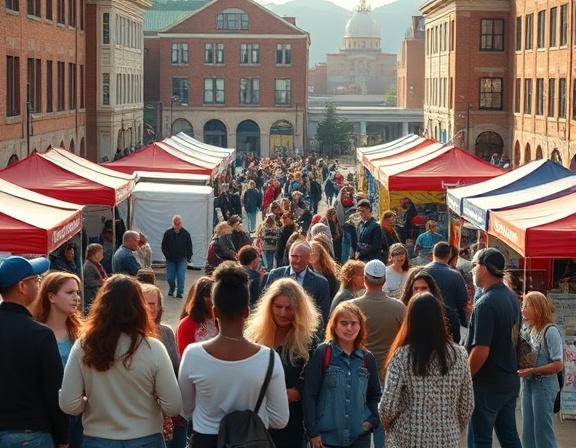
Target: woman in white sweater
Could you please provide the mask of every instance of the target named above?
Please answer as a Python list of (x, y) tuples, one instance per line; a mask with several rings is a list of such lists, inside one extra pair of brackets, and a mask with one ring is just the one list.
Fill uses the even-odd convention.
[[(183, 402), (183, 416), (188, 419), (192, 418), (192, 447), (197, 448), (216, 448), (220, 422), (225, 415), (231, 412), (254, 409), (265, 377), (269, 360), (269, 349), (245, 340), (243, 332), (245, 321), (249, 313), (248, 277), (245, 271), (233, 262), (228, 261), (221, 264), (213, 273), (214, 284), (212, 289), (213, 313), (218, 323), (219, 335), (206, 342), (190, 344), (184, 351), (179, 372), (179, 380)], [(275, 353), (274, 367), (268, 389), (258, 413), (267, 428), (282, 428), (287, 424), (289, 417), (288, 402), (282, 365), (279, 356)]]
[(137, 281), (127, 275), (116, 275), (107, 280), (96, 297), (86, 323), (84, 334), (74, 345), (65, 369), (59, 403), (62, 410), (71, 415), (83, 414), (84, 435), (83, 448), (92, 448), (124, 446), (125, 442), (131, 442), (130, 446), (165, 448), (162, 433), (163, 421), (162, 412), (170, 416), (178, 415), (182, 407), (179, 390), (171, 361), (163, 344), (153, 337), (155, 328), (148, 314), (140, 286)]

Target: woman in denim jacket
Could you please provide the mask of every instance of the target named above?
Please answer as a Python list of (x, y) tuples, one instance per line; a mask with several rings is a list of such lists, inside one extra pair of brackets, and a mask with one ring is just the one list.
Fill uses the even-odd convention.
[(377, 366), (374, 356), (364, 348), (366, 337), (366, 318), (357, 306), (348, 301), (339, 304), (334, 310), (326, 328), (326, 342), (318, 347), (306, 368), (303, 400), (305, 428), (312, 448), (331, 447), (366, 448), (370, 447), (371, 433), (379, 424), (378, 412), (377, 408), (381, 395)]
[(535, 366), (530, 368), (519, 370), (518, 374), (522, 379), (522, 419), (523, 425), (522, 446), (526, 448), (535, 448), (542, 447), (553, 448), (558, 446), (555, 437), (553, 411), (554, 402), (559, 389), (557, 374), (563, 367), (563, 345), (560, 333), (552, 323), (553, 308), (547, 297), (540, 292), (530, 291), (524, 297), (522, 307), (522, 315), (527, 328), (527, 334), (522, 334), (531, 344), (537, 355)]

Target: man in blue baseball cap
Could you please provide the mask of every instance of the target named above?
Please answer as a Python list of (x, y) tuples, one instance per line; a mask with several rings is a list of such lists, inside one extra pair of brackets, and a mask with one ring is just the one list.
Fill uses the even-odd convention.
[(23, 445), (50, 447), (68, 445), (68, 417), (60, 409), (58, 403), (58, 392), (61, 386), (63, 374), (63, 368), (55, 336), (51, 329), (33, 319), (29, 309), (37, 298), (41, 279), (40, 275), (49, 269), (50, 263), (46, 258), (27, 259), (19, 256), (12, 256), (5, 259), (0, 265), (0, 291), (3, 301), (0, 305), (0, 446), (10, 448)]

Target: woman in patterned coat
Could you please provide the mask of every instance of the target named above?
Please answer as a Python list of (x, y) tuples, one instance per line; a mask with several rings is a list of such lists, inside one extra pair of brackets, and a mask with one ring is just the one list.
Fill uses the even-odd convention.
[(379, 411), (386, 434), (386, 448), (420, 447), (458, 448), (466, 429), (474, 407), (472, 382), (465, 349), (452, 342), (447, 331), (442, 303), (430, 293), (417, 294), (410, 300), (404, 321), (392, 346), (385, 366), (386, 376), (382, 399), (379, 406)]

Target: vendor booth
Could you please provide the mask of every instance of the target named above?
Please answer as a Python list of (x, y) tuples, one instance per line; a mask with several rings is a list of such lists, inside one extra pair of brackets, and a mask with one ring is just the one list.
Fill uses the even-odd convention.
[(161, 244), (164, 232), (171, 226), (171, 220), (174, 215), (182, 216), (183, 225), (191, 234), (193, 246), (192, 266), (202, 268), (205, 264), (205, 259), (208, 243), (212, 235), (213, 197), (212, 187), (192, 185), (179, 185), (163, 183), (139, 182), (133, 190), (131, 198), (131, 213), (128, 220), (130, 227), (139, 229), (146, 234), (152, 250), (153, 262), (165, 262), (161, 249)]
[(0, 251), (15, 254), (47, 255), (82, 230), (82, 206), (62, 201), (27, 190), (9, 182), (0, 179), (0, 201), (2, 205), (0, 209)]
[(236, 157), (236, 148), (224, 148), (208, 144), (195, 139), (183, 132), (180, 132), (171, 138), (181, 139), (180, 140), (185, 142), (190, 145), (188, 149), (193, 152), (201, 152), (201, 150), (207, 151), (211, 154), (220, 156), (223, 160), (225, 165), (229, 166)]
[(139, 150), (127, 156), (115, 161), (102, 164), (109, 169), (131, 174), (137, 171), (149, 171), (173, 173), (182, 173), (210, 175), (213, 179), (218, 173), (218, 160), (214, 158), (206, 160), (190, 156), (164, 142), (156, 142), (150, 144)]

